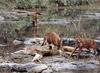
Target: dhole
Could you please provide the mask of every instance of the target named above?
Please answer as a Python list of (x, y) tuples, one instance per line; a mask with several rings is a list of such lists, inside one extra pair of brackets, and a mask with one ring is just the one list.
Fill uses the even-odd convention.
[(61, 49), (62, 45), (62, 42), (60, 36), (54, 32), (47, 32), (44, 37), (44, 41), (42, 45), (42, 47), (45, 43), (45, 45), (49, 45), (49, 49), (53, 49), (52, 48), (50, 45), (50, 44), (54, 44), (52, 45), (57, 46), (57, 49)]
[(37, 17), (42, 14), (38, 13), (40, 12), (33, 12), (32, 15), (32, 21), (33, 33), (34, 35), (32, 36), (37, 36)]
[(79, 58), (80, 54), (81, 53), (83, 48), (85, 48), (89, 50), (90, 52), (91, 47), (94, 51), (94, 55), (96, 56), (96, 52), (97, 46), (95, 40), (91, 39), (85, 39), (78, 37), (80, 38), (76, 38), (76, 42), (75, 49), (70, 56), (71, 57), (75, 51), (79, 48), (79, 49), (78, 53), (77, 58)]

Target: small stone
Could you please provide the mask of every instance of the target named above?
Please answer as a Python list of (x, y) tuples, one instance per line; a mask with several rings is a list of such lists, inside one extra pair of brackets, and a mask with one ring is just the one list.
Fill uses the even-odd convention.
[(1, 65), (0, 68), (0, 73), (12, 72), (11, 71), (11, 67), (7, 65)]
[(15, 45), (19, 45), (23, 43), (22, 41), (14, 40), (13, 43)]

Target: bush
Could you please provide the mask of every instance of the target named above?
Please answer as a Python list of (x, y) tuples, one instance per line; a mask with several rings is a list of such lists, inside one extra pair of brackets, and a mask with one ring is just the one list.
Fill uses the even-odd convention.
[(33, 0), (16, 0), (16, 5), (18, 9), (28, 9), (32, 8), (33, 4)]

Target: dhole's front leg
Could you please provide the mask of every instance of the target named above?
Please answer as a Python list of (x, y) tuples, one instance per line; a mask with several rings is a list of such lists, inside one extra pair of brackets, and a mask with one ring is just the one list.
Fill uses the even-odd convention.
[(77, 49), (79, 47), (76, 47), (69, 57), (70, 58)]

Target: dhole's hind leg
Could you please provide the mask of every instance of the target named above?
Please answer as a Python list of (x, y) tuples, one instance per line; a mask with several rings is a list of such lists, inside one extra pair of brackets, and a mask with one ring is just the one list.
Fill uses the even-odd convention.
[(94, 52), (94, 58), (95, 60), (97, 56), (96, 55), (96, 48), (93, 48)]
[(78, 54), (77, 55), (77, 59), (79, 59), (80, 55), (81, 51), (82, 53), (82, 48), (79, 48)]
[(100, 61), (100, 48), (96, 48), (96, 53), (97, 51), (96, 55), (96, 59)]

